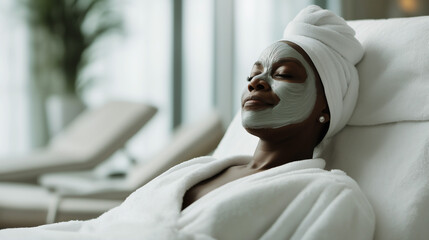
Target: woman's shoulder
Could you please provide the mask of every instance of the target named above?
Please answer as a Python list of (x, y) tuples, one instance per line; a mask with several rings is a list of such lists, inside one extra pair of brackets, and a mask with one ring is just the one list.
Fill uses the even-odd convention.
[(351, 177), (347, 175), (347, 173), (341, 170), (337, 169), (330, 170), (323, 170), (319, 172), (316, 177), (318, 182), (324, 182), (324, 188), (336, 188), (340, 190), (339, 192), (344, 192), (344, 194), (348, 195), (350, 200), (352, 200), (363, 208), (369, 210), (367, 211), (372, 212), (372, 208), (364, 192), (360, 187), (358, 183)]
[[(313, 177), (317, 179), (319, 181), (325, 181), (330, 183), (330, 184), (342, 186), (345, 188), (350, 188), (354, 190), (358, 189), (359, 190), (361, 189), (360, 188), (356, 181), (345, 172), (339, 169), (333, 169), (329, 170), (323, 169), (318, 169), (313, 171), (314, 175)], [(311, 172), (311, 168), (310, 171), (308, 172)]]
[(311, 182), (318, 183), (317, 185), (323, 188), (327, 188), (334, 187), (340, 189), (349, 190), (357, 195), (364, 195), (360, 187), (356, 181), (345, 172), (339, 169), (335, 169), (327, 170), (323, 168), (315, 168), (309, 167), (311, 168), (306, 168), (295, 171), (293, 175), (296, 175), (297, 178), (309, 183)]
[(339, 169), (333, 169), (329, 170), (325, 170), (324, 174), (324, 178), (325, 177), (332, 180), (335, 183), (344, 185), (349, 188), (356, 189), (360, 189), (357, 182), (344, 171)]

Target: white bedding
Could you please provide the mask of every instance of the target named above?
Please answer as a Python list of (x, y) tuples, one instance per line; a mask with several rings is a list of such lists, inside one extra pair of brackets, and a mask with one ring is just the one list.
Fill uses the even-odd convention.
[(201, 181), (208, 178), (233, 165), (247, 164), (251, 157), (243, 156), (216, 161), (211, 157), (201, 157), (176, 166), (135, 192), (120, 206), (95, 219), (87, 221), (73, 221), (30, 228), (0, 230), (0, 239), (207, 239), (371, 239), (374, 231), (375, 217), (370, 205), (354, 181), (339, 170), (327, 171), (323, 170), (325, 163), (323, 159), (311, 159), (290, 163), (236, 180), (220, 187), (209, 193), (181, 212), (182, 199), (186, 190)]

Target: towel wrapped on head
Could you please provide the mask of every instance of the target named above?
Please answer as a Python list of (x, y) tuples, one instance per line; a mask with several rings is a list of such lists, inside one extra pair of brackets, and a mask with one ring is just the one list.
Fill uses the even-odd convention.
[(281, 39), (293, 42), (300, 46), (309, 56), (313, 62), (320, 76), (324, 89), (330, 112), (330, 126), (325, 138), (331, 137), (346, 125), (352, 114), (357, 100), (359, 83), (357, 71), (355, 65), (362, 58), (364, 51), (359, 41), (354, 37), (355, 33), (353, 29), (346, 23), (344, 19), (327, 10), (322, 9), (318, 6), (312, 5), (302, 10), (287, 26)]

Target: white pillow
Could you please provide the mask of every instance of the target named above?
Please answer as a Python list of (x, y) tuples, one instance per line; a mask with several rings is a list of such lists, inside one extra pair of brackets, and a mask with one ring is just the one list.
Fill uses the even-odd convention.
[(349, 21), (350, 26), (355, 29), (357, 38), (362, 44), (365, 50), (365, 54), (361, 62), (357, 65), (360, 81), (359, 96), (355, 110), (349, 122), (350, 125), (371, 125), (394, 122), (420, 120), (429, 120), (429, 16), (376, 20)]

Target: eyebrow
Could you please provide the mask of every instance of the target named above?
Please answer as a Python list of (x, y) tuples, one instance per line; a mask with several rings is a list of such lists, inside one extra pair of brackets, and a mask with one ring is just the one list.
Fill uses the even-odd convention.
[(285, 58), (282, 58), (277, 61), (273, 63), (273, 66), (279, 65), (284, 63), (291, 62), (295, 63), (301, 67), (305, 69), (305, 68), (301, 62), (297, 59), (289, 57)]
[[(305, 70), (305, 68), (301, 62), (297, 59), (289, 57), (285, 57), (287, 58), (282, 58), (277, 61), (273, 63), (273, 65), (277, 65), (288, 62), (292, 62), (298, 64), (301, 68), (302, 66)], [(257, 61), (253, 64), (257, 66), (263, 67), (263, 64), (259, 61)]]

